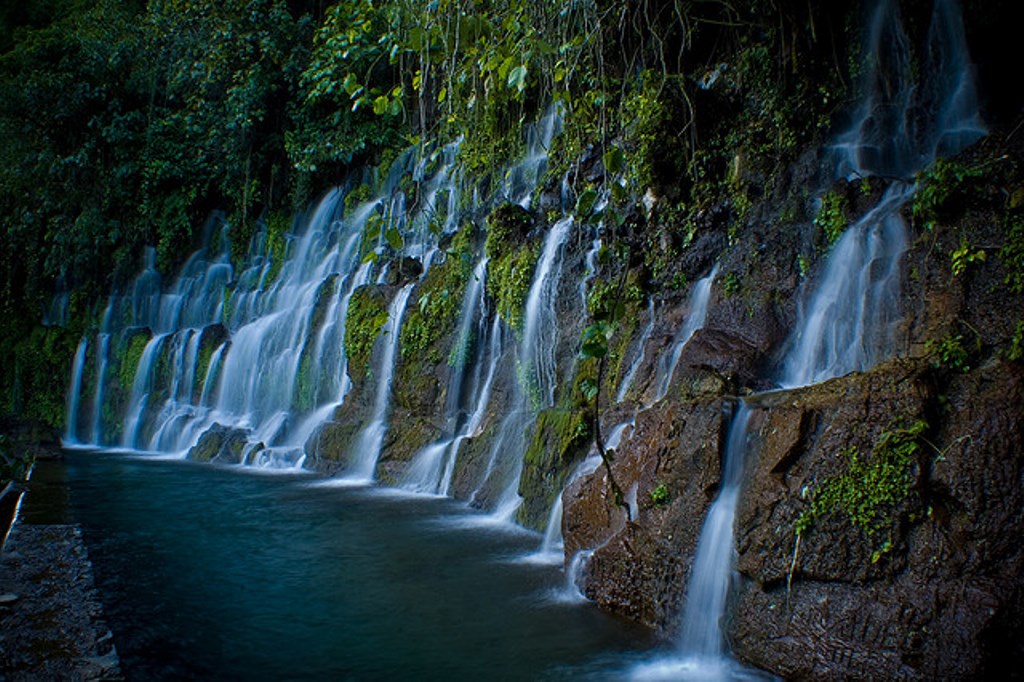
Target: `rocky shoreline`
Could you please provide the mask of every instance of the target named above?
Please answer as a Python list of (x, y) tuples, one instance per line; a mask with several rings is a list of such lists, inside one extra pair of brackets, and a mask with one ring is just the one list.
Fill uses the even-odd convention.
[(102, 607), (94, 583), (92, 568), (79, 526), (72, 524), (35, 524), (20, 522), (15, 523), (0, 557), (0, 682), (13, 682), (35, 680), (61, 680), (90, 681), (123, 679), (111, 630), (105, 625)]

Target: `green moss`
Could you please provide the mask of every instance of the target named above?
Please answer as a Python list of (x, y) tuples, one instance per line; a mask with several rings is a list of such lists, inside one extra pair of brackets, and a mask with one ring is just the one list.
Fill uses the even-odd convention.
[(357, 289), (350, 298), (346, 321), (345, 349), (348, 360), (348, 371), (353, 380), (359, 380), (365, 377), (374, 345), (388, 319), (387, 305), (383, 292), (376, 285), (367, 285)]
[(823, 230), (828, 245), (832, 245), (840, 238), (847, 227), (849, 222), (845, 213), (847, 205), (846, 197), (834, 191), (829, 191), (822, 196), (819, 210), (814, 220), (815, 224)]
[(805, 535), (824, 516), (835, 513), (843, 513), (851, 523), (870, 537), (886, 527), (891, 527), (899, 506), (911, 496), (913, 481), (913, 472), (922, 444), (923, 435), (929, 426), (921, 419), (907, 426), (898, 426), (884, 432), (874, 445), (870, 457), (865, 457), (855, 446), (842, 451), (839, 456), (846, 461), (846, 469), (843, 473), (823, 481), (812, 494), (810, 506), (800, 514), (795, 525), (796, 535)]
[[(420, 288), (417, 304), (408, 311), (402, 326), (400, 346), (403, 359), (427, 357), (428, 362), (438, 364), (443, 358), (437, 346), (439, 341), (457, 325), (464, 293), (473, 271), (472, 248), (472, 226), (466, 225), (454, 238), (448, 250), (445, 262), (430, 268)], [(454, 349), (451, 358), (455, 358)], [(467, 354), (469, 349), (462, 349)]]
[(369, 184), (364, 183), (353, 189), (345, 196), (344, 203), (344, 208), (347, 214), (361, 204), (369, 200), (373, 195), (373, 191)]
[(265, 281), (265, 285), (275, 281), (280, 273), (287, 256), (288, 234), (292, 224), (291, 218), (287, 214), (280, 212), (274, 212), (268, 217), (264, 228), (266, 237), (265, 254), (270, 261), (271, 265)]
[(519, 521), (531, 527), (537, 527), (544, 522), (546, 514), (570, 472), (572, 463), (584, 457), (590, 446), (592, 437), (591, 428), (592, 412), (585, 410), (546, 409), (538, 414), (535, 431), (524, 456), (523, 471), (520, 483), (520, 493), (525, 499), (519, 513)]
[(0, 410), (36, 421), (54, 428), (62, 428), (65, 422), (67, 380), (70, 375), (73, 357), (79, 341), (72, 333), (61, 327), (34, 326), (28, 329), (22, 329), (20, 337), (14, 335), (9, 328), (0, 335), (0, 367), (0, 384), (4, 389), (0, 398)]
[(533, 220), (530, 214), (519, 206), (508, 204), (497, 209), (487, 218), (488, 232), (485, 248), (489, 260), (487, 282), (487, 291), (497, 303), (497, 312), (514, 330), (519, 331), (522, 327), (525, 305), (539, 253), (539, 245), (526, 242), (526, 234)]
[(664, 483), (660, 483), (651, 491), (650, 496), (651, 502), (656, 505), (661, 506), (667, 505), (671, 501), (671, 497), (667, 487)]
[(1024, 293), (1024, 218), (1019, 214), (1015, 214), (1003, 221), (1004, 231), (1004, 241), (999, 251), (999, 257), (1005, 271), (1004, 282), (1011, 292), (1018, 295)]
[(137, 333), (129, 337), (122, 346), (118, 359), (118, 376), (120, 386), (125, 390), (130, 390), (133, 385), (136, 372), (143, 353), (149, 341), (148, 334)]

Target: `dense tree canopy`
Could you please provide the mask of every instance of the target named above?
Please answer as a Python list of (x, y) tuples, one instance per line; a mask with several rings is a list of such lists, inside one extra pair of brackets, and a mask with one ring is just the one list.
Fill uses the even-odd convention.
[[(522, 127), (558, 100), (565, 111), (565, 129), (551, 154), (555, 173), (616, 148), (625, 181), (617, 201), (625, 206), (650, 189), (681, 213), (694, 213), (725, 196), (740, 218), (752, 200), (771, 192), (776, 172), (805, 144), (823, 133), (850, 93), (856, 70), (857, 4), (767, 0), (736, 4), (712, 0), (354, 0), (51, 0), (28, 3), (5, 0), (0, 6), (0, 211), (5, 246), (0, 258), (4, 327), (0, 347), (5, 359), (39, 322), (55, 292), (72, 292), (68, 323), (74, 333), (97, 322), (97, 301), (138, 271), (144, 247), (155, 246), (159, 269), (170, 273), (197, 244), (205, 218), (216, 210), (226, 215), (234, 248), (243, 253), (259, 221), (288, 214), (325, 188), (343, 182), (350, 169), (385, 160), (403, 147), (435, 145), (461, 138), (463, 163), (483, 185), (494, 165), (518, 151)], [(18, 363), (5, 361), (5, 384)], [(749, 182), (737, 183), (740, 166)]]

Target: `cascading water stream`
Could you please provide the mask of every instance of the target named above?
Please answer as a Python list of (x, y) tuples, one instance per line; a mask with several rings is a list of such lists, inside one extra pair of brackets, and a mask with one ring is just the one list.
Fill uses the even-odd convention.
[(657, 390), (652, 404), (662, 400), (668, 393), (674, 373), (681, 357), (683, 349), (695, 333), (704, 326), (706, 319), (711, 290), (718, 268), (717, 263), (712, 269), (710, 273), (695, 284), (691, 293), (689, 304), (690, 311), (675, 337), (670, 352), (660, 357), (656, 379)]
[(734, 549), (734, 522), (743, 468), (751, 409), (741, 401), (738, 405), (729, 429), (722, 466), (721, 486), (718, 496), (710, 508), (700, 534), (688, 587), (680, 644), (682, 653), (708, 659), (720, 659), (723, 654), (724, 637), (721, 628), (721, 619), (725, 612), (727, 594), (731, 578)]
[(847, 231), (834, 247), (795, 339), (795, 343), (784, 362), (781, 385), (786, 388), (804, 386), (855, 371), (868, 369), (891, 355), (900, 319), (900, 262), (908, 244), (907, 229), (898, 209), (910, 198), (912, 186), (897, 183), (889, 189), (880, 203)]
[(133, 449), (138, 447), (140, 432), (142, 427), (143, 413), (146, 408), (150, 394), (153, 390), (154, 378), (158, 357), (164, 342), (169, 335), (157, 335), (149, 341), (144, 349), (135, 373), (131, 394), (132, 398), (123, 426), (122, 446)]
[[(481, 485), (473, 494), (474, 500), (485, 486), (495, 483), (501, 486), (494, 517), (510, 522), (520, 502), (518, 490), (522, 466), (522, 453), (526, 450), (525, 435), (539, 408), (553, 405), (556, 380), (555, 352), (559, 323), (556, 308), (566, 241), (575, 222), (570, 215), (556, 222), (547, 233), (527, 297), (522, 335), (518, 345), (517, 362), (518, 380), (515, 384), (513, 403), (500, 425), (489, 454), (488, 463)], [(491, 481), (496, 476), (501, 478), (497, 481)]]
[(400, 336), (400, 326), (414, 283), (409, 283), (398, 292), (388, 310), (388, 320), (382, 333), (385, 342), (372, 416), (356, 440), (352, 453), (351, 463), (344, 476), (345, 480), (368, 483), (373, 481), (374, 473), (388, 427), (387, 418), (391, 402), (392, 382)]
[(87, 337), (83, 337), (79, 342), (73, 362), (72, 371), (72, 381), (67, 400), (67, 421), (65, 441), (69, 443), (78, 443), (78, 411), (88, 343)]
[(516, 204), (529, 209), (532, 199), (532, 195), (547, 167), (548, 153), (552, 140), (562, 130), (562, 106), (557, 104), (552, 106), (541, 119), (527, 128), (526, 154), (524, 159), (510, 168), (504, 175), (502, 186), (498, 193), (499, 197), (510, 203)]
[[(697, 282), (692, 289), (689, 302), (690, 312), (675, 338), (669, 355), (661, 357), (655, 382), (658, 387), (658, 392), (654, 400), (641, 409), (647, 409), (660, 400), (667, 394), (675, 370), (686, 344), (695, 333), (705, 325), (711, 290), (718, 268), (717, 263), (708, 275)], [(596, 453), (581, 464), (580, 468), (572, 475), (557, 496), (550, 512), (544, 538), (539, 553), (544, 556), (553, 555), (561, 546), (562, 493), (580, 474), (593, 472), (601, 458)], [(637, 354), (621, 383), (615, 399), (616, 404), (622, 402), (644, 357), (647, 342), (653, 331), (655, 321), (653, 298), (648, 303), (648, 321), (637, 344)], [(635, 421), (635, 414), (633, 420), (617, 425), (610, 434), (605, 444), (608, 449), (616, 448), (626, 427), (631, 427)], [(626, 493), (633, 501), (630, 505), (632, 515), (636, 513), (636, 487)], [(589, 253), (596, 255), (596, 245)], [(574, 585), (573, 590), (579, 590)]]
[(107, 356), (109, 352), (110, 333), (100, 332), (98, 339), (98, 348), (96, 356), (97, 369), (96, 374), (96, 384), (93, 402), (93, 418), (91, 430), (91, 442), (97, 444), (102, 442), (102, 408), (104, 396), (104, 386), (107, 376)]
[[(448, 432), (437, 441), (427, 446), (415, 455), (404, 477), (403, 487), (417, 492), (445, 495), (449, 489), (459, 446), (464, 439), (476, 431), (490, 395), (490, 389), (501, 353), (492, 347), (487, 355), (490, 344), (486, 312), (485, 284), (487, 259), (484, 258), (475, 266), (462, 302), (459, 328), (456, 337), (453, 357), (455, 364), (449, 378), (444, 420)], [(470, 370), (473, 374), (467, 399), (473, 410), (467, 418), (462, 389)], [(469, 356), (475, 332), (480, 347), (477, 359)], [(495, 328), (492, 339), (501, 335)], [(482, 376), (486, 367), (486, 377)]]
[(838, 136), (833, 148), (836, 159), (836, 177), (864, 177), (907, 178), (891, 182), (878, 204), (847, 230), (831, 252), (822, 277), (801, 314), (783, 366), (782, 386), (790, 389), (871, 367), (898, 352), (897, 328), (900, 318), (901, 261), (909, 243), (908, 230), (900, 211), (913, 194), (912, 175), (931, 164), (938, 154), (952, 154), (984, 135), (959, 11), (951, 0), (936, 0), (922, 66), (918, 70), (926, 80), (917, 84), (909, 40), (901, 27), (896, 2), (884, 0), (874, 10), (869, 24), (867, 52), (872, 56), (861, 87), (865, 95), (849, 129)]
[(642, 365), (646, 355), (646, 346), (653, 332), (655, 324), (655, 305), (652, 297), (648, 301), (648, 320), (636, 344), (636, 349), (634, 358), (620, 383), (615, 399), (615, 403), (621, 403), (632, 386), (637, 372)]

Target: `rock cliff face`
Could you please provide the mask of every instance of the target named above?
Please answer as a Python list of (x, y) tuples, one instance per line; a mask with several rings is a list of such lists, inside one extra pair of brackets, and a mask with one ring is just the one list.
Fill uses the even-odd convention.
[[(731, 253), (763, 254), (746, 258), (726, 255), (723, 270), (738, 273), (742, 291), (729, 295), (716, 283), (707, 324), (686, 347), (669, 396), (640, 412), (615, 453), (612, 470), (622, 489), (636, 489), (637, 504), (632, 520), (613, 502), (603, 468), (575, 482), (563, 495), (566, 554), (593, 548), (583, 581), (585, 594), (602, 607), (675, 636), (700, 527), (719, 486), (725, 429), (735, 393), (745, 394), (752, 409), (745, 472), (736, 523), (736, 565), (740, 578), (729, 608), (727, 635), (735, 656), (788, 678), (971, 678), (994, 672), (1021, 655), (1022, 550), (1019, 546), (1024, 488), (1024, 373), (1017, 350), (1024, 302), (1010, 287), (1016, 267), (1007, 256), (1013, 237), (1014, 194), (1020, 187), (1015, 147), (993, 135), (953, 162), (971, 168), (993, 159), (1005, 168), (971, 190), (971, 199), (948, 203), (930, 229), (908, 205), (905, 219), (917, 222), (916, 236), (905, 256), (904, 305), (897, 357), (874, 368), (801, 389), (763, 392), (800, 294), (795, 271), (784, 264), (785, 236), (760, 250), (756, 225)], [(969, 234), (973, 246), (1001, 255), (958, 269), (955, 252)], [(873, 190), (865, 184), (850, 197), (853, 216)], [(612, 423), (624, 411), (621, 405), (606, 417)], [(840, 181), (835, 191), (854, 191)]]
[[(999, 362), (957, 378), (940, 397), (928, 370), (912, 363), (896, 362), (871, 372), (800, 391), (773, 396), (763, 404), (756, 463), (751, 466), (737, 522), (739, 571), (744, 578), (738, 591), (730, 633), (738, 655), (788, 677), (965, 678), (996, 670), (1020, 645), (1007, 646), (1006, 633), (1015, 629), (1021, 590), (1021, 548), (1007, 536), (1007, 529), (1021, 529), (1023, 373), (1018, 365)], [(801, 492), (836, 474), (847, 464), (838, 454), (854, 446), (866, 451), (890, 426), (895, 415), (911, 420), (926, 418), (942, 425), (927, 435), (910, 471), (911, 495), (886, 513), (884, 525), (867, 534), (839, 513), (828, 515), (796, 545), (793, 528), (802, 507)]]

